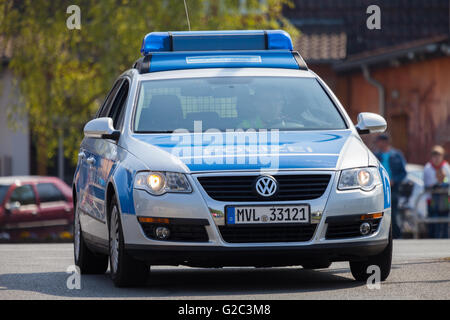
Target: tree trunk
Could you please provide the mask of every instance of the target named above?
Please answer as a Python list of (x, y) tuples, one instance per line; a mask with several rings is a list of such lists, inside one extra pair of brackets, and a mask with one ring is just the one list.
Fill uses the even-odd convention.
[(47, 174), (47, 165), (48, 161), (47, 152), (47, 141), (45, 136), (41, 134), (40, 134), (37, 140), (37, 151), (36, 149), (37, 155), (37, 174), (42, 176), (46, 176)]

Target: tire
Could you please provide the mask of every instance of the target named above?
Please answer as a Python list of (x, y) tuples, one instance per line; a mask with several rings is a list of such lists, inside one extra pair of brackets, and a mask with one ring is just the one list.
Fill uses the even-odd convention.
[(367, 268), (372, 265), (377, 265), (380, 269), (380, 281), (385, 281), (390, 274), (392, 259), (392, 250), (393, 246), (392, 233), (392, 226), (391, 224), (389, 236), (389, 241), (387, 246), (380, 254), (373, 256), (369, 257), (367, 261), (350, 261), (350, 266), (351, 272), (356, 281), (366, 281), (372, 275), (367, 273)]
[(325, 269), (331, 266), (331, 262), (325, 262), (323, 263), (306, 263), (302, 265), (302, 268), (307, 270), (320, 269)]
[(79, 218), (79, 211), (76, 205), (74, 207), (75, 218), (74, 216), (74, 228), (73, 226), (74, 234), (73, 240), (74, 242), (74, 258), (76, 266), (78, 266), (81, 274), (103, 274), (106, 272), (108, 265), (108, 256), (99, 253), (95, 253), (88, 248), (84, 239)]
[(150, 268), (144, 262), (136, 260), (126, 253), (124, 246), (123, 228), (122, 230), (120, 215), (116, 199), (112, 199), (110, 207), (109, 239), (110, 261), (110, 271), (112, 280), (116, 287), (121, 287), (138, 286), (145, 285), (148, 278)]

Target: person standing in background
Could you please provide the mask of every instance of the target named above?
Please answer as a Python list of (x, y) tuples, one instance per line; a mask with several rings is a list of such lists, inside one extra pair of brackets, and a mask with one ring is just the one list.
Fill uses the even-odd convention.
[[(444, 159), (445, 151), (443, 147), (437, 145), (432, 148), (430, 161), (424, 166), (424, 186), (428, 193), (427, 197), (428, 209), (428, 215), (430, 218), (443, 217), (448, 217), (448, 191), (450, 180), (450, 166)], [(448, 238), (448, 223), (431, 223), (429, 226), (429, 234), (430, 238)]]
[(406, 166), (406, 162), (401, 151), (394, 148), (390, 145), (389, 137), (387, 135), (383, 134), (377, 137), (375, 142), (378, 149), (378, 151), (375, 155), (388, 173), (391, 185), (391, 212), (392, 226), (393, 238), (401, 238), (401, 230), (398, 224), (397, 219), (398, 208), (399, 188), (400, 184), (405, 178), (407, 174), (405, 167)]

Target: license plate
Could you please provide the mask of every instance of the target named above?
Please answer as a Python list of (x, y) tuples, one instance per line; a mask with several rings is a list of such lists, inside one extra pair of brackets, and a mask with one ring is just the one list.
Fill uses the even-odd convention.
[(285, 205), (281, 206), (226, 206), (226, 223), (231, 225), (242, 224), (263, 224), (286, 223), (310, 223), (310, 212), (309, 205)]

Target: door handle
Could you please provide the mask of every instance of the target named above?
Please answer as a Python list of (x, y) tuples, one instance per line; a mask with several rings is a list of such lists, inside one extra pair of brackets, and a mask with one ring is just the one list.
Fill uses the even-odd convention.
[(94, 165), (95, 163), (95, 159), (94, 157), (91, 157), (87, 158), (86, 162), (90, 165)]

